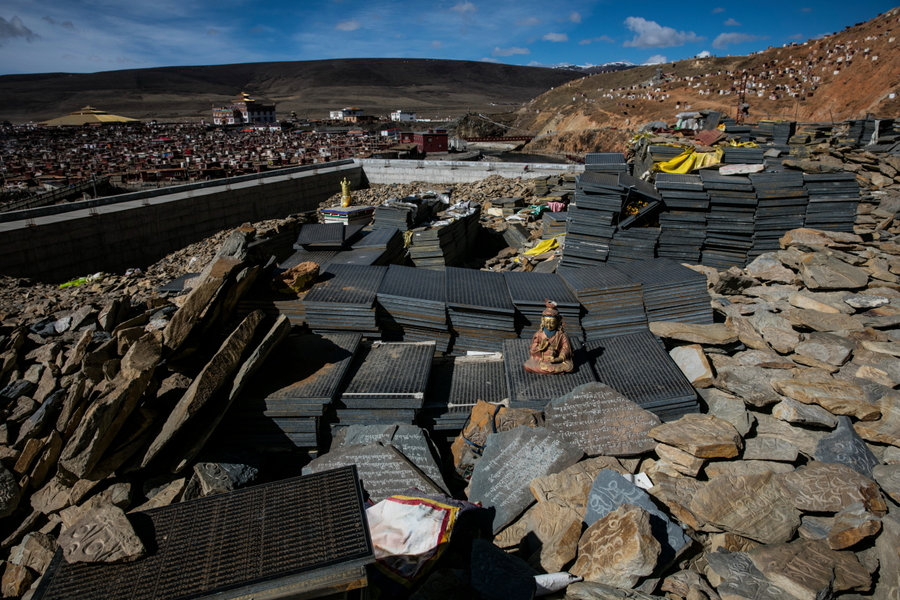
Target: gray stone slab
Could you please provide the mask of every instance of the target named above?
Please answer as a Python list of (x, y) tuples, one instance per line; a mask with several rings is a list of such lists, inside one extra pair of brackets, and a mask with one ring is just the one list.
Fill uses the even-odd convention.
[(393, 425), (352, 425), (337, 433), (332, 446), (332, 450), (342, 446), (354, 444), (368, 444), (379, 442), (392, 445), (402, 453), (420, 469), (446, 493), (447, 487), (438, 464), (435, 458), (435, 453), (425, 431), (415, 425), (403, 424)]
[(545, 426), (567, 442), (581, 449), (589, 456), (629, 456), (643, 453), (654, 449), (657, 443), (646, 434), (649, 430), (661, 424), (661, 420), (654, 414), (643, 409), (612, 388), (602, 383), (587, 383), (574, 388), (571, 392), (550, 402), (545, 409)]
[(565, 442), (557, 435), (543, 427), (533, 428), (522, 426), (510, 430), (489, 435), (482, 458), (476, 462), (469, 488), (469, 500), (495, 510), (493, 522), (494, 534), (517, 518), (535, 500), (528, 487), (532, 479), (559, 472), (577, 462), (584, 455), (581, 450)]
[(838, 427), (831, 433), (823, 437), (816, 446), (815, 453), (815, 458), (821, 462), (843, 464), (869, 478), (873, 478), (873, 468), (880, 463), (863, 440), (856, 432), (849, 417), (841, 415), (838, 419)]
[(430, 494), (443, 494), (442, 490), (398, 450), (389, 445), (377, 443), (367, 445), (357, 444), (345, 446), (318, 458), (309, 463), (303, 470), (304, 474), (318, 473), (350, 465), (356, 465), (363, 487), (373, 502), (378, 502), (413, 487)]
[(742, 552), (731, 553), (721, 552), (709, 552), (705, 556), (710, 567), (723, 580), (716, 589), (721, 596), (731, 598), (744, 598), (758, 600), (782, 600), (790, 596), (782, 589), (771, 583), (755, 566), (747, 554)]
[(676, 556), (690, 541), (680, 526), (670, 520), (651, 499), (649, 495), (618, 473), (610, 469), (604, 469), (597, 475), (589, 492), (584, 522), (589, 526), (624, 504), (631, 504), (647, 511), (651, 516), (651, 526), (654, 535), (661, 544), (660, 564), (665, 564)]

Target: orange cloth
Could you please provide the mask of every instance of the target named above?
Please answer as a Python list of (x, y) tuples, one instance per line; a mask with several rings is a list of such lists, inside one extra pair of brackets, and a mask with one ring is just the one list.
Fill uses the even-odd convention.
[(573, 353), (568, 337), (564, 332), (558, 331), (549, 339), (542, 328), (533, 335), (530, 351), (530, 357), (523, 365), (526, 371), (534, 373), (545, 374), (567, 373), (574, 370)]

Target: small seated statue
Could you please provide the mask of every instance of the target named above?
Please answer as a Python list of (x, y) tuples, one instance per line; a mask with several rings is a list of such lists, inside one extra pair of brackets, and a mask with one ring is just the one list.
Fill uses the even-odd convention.
[(556, 308), (554, 302), (546, 301), (546, 308), (542, 314), (540, 329), (533, 335), (530, 350), (530, 358), (523, 364), (525, 371), (541, 374), (551, 374), (566, 373), (574, 371), (573, 352), (568, 337), (563, 329), (561, 316)]

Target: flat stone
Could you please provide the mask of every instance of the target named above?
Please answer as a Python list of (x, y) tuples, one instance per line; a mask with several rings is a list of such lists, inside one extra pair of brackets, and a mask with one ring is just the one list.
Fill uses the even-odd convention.
[(194, 465), (193, 470), (200, 486), (201, 498), (221, 493), (227, 493), (244, 486), (255, 480), (259, 470), (254, 466), (238, 462), (199, 462)]
[(22, 448), (25, 442), (32, 438), (40, 437), (47, 429), (55, 424), (57, 416), (61, 409), (67, 396), (67, 391), (63, 388), (52, 393), (29, 418), (20, 426), (18, 435), (14, 447), (18, 449)]
[(690, 503), (692, 498), (706, 483), (694, 479), (680, 476), (675, 477), (660, 473), (653, 478), (654, 486), (649, 490), (649, 494), (664, 504), (674, 518), (680, 523), (692, 529), (699, 530), (706, 524), (697, 518), (690, 510)]
[(143, 504), (136, 507), (128, 512), (139, 512), (170, 505), (180, 499), (184, 491), (187, 484), (187, 478), (181, 477), (171, 482), (166, 485)]
[(844, 297), (844, 302), (855, 309), (868, 309), (877, 308), (890, 303), (890, 299), (883, 296), (872, 294), (852, 294)]
[(669, 519), (654, 503), (647, 493), (616, 472), (608, 469), (600, 472), (595, 479), (588, 498), (588, 507), (583, 521), (589, 526), (624, 504), (630, 504), (644, 509), (654, 517), (652, 521), (654, 537), (663, 545), (660, 556), (661, 564), (668, 564), (690, 541), (681, 528)]
[(704, 467), (704, 472), (707, 478), (711, 479), (725, 475), (733, 476), (754, 475), (759, 475), (769, 472), (777, 474), (790, 472), (794, 470), (793, 465), (787, 463), (762, 460), (737, 460), (733, 461), (717, 461), (711, 462)]
[(804, 336), (803, 341), (796, 345), (794, 351), (798, 354), (811, 357), (817, 360), (831, 365), (840, 366), (847, 362), (856, 346), (854, 342), (838, 335), (830, 333), (814, 332)]
[(788, 297), (788, 302), (793, 306), (801, 309), (814, 310), (820, 312), (832, 314), (840, 314), (840, 310), (826, 303), (820, 301), (812, 297), (808, 293), (798, 292), (791, 293)]
[(722, 581), (716, 588), (721, 598), (729, 600), (784, 600), (787, 596), (786, 592), (766, 578), (745, 552), (707, 552), (704, 556), (710, 568)]
[(868, 511), (880, 516), (886, 512), (887, 507), (876, 482), (841, 464), (813, 461), (789, 473), (779, 476), (780, 482), (788, 494), (793, 504), (798, 510), (820, 513), (836, 513), (857, 502), (862, 502)]
[(659, 426), (649, 431), (650, 436), (660, 442), (674, 446), (699, 458), (728, 458), (737, 456), (742, 445), (740, 435), (730, 423), (713, 415), (693, 414), (687, 414), (676, 420)]
[(680, 473), (692, 477), (696, 477), (705, 463), (705, 459), (699, 458), (675, 447), (664, 444), (658, 444), (655, 450), (661, 461), (669, 465)]
[(874, 600), (890, 600), (892, 596), (896, 599), (896, 593), (900, 588), (900, 554), (897, 550), (900, 546), (900, 518), (895, 514), (883, 516), (882, 525), (882, 530), (875, 541), (875, 547), (879, 564), (878, 583), (871, 597)]
[(106, 504), (111, 504), (120, 508), (125, 509), (130, 505), (132, 493), (131, 484), (122, 482), (114, 484), (102, 492), (91, 497), (81, 504), (70, 506), (60, 511), (59, 514), (64, 528), (70, 527), (83, 517), (88, 511)]
[(691, 503), (691, 511), (700, 518), (729, 532), (753, 539), (765, 544), (783, 542), (790, 539), (800, 524), (800, 516), (771, 472), (758, 475), (734, 476), (722, 476), (713, 479), (695, 495)]
[(658, 596), (645, 594), (636, 590), (619, 588), (617, 587), (595, 582), (584, 581), (571, 584), (566, 589), (566, 600), (658, 600)]
[(11, 472), (0, 462), (0, 518), (9, 516), (17, 509), (22, 495), (22, 491), (16, 479), (15, 475)]
[(760, 367), (743, 366), (719, 368), (715, 386), (740, 398), (747, 404), (757, 407), (763, 407), (781, 401), (781, 395), (774, 390), (771, 384), (773, 380), (779, 379), (784, 375), (776, 370), (767, 369)]
[(865, 325), (860, 318), (841, 313), (826, 313), (814, 310), (798, 309), (790, 309), (787, 314), (793, 326), (803, 329), (809, 329), (822, 332), (850, 332), (863, 330)]
[(746, 266), (744, 270), (749, 276), (762, 281), (773, 281), (783, 283), (792, 283), (797, 275), (792, 270), (785, 267), (775, 253), (765, 253), (759, 256)]
[(212, 358), (195, 378), (191, 385), (169, 414), (161, 429), (144, 454), (141, 460), (141, 468), (146, 467), (150, 462), (208, 401), (215, 393), (229, 382), (232, 375), (239, 366), (240, 360), (254, 336), (259, 325), (265, 317), (265, 313), (259, 309), (246, 316), (241, 323), (226, 339)]
[(665, 577), (659, 589), (664, 592), (669, 592), (681, 598), (702, 598), (704, 597), (713, 598), (717, 595), (715, 591), (697, 571), (689, 570), (683, 570)]
[[(846, 242), (838, 242), (829, 232), (808, 228), (797, 228), (787, 232), (779, 241), (782, 248), (786, 248), (794, 245), (811, 246), (831, 246), (837, 244)], [(861, 237), (853, 236), (860, 241), (853, 243), (861, 243)]]
[(138, 537), (124, 512), (119, 508), (112, 505), (104, 505), (90, 511), (71, 527), (63, 531), (58, 541), (66, 561), (70, 563), (81, 562), (131, 562), (143, 557), (147, 552), (145, 547)]
[(788, 357), (780, 355), (770, 350), (764, 350), (753, 349), (735, 353), (734, 358), (738, 360), (739, 366), (757, 366), (768, 369), (783, 369), (788, 370), (796, 367), (796, 363)]
[(833, 428), (837, 425), (837, 417), (825, 409), (813, 404), (804, 404), (790, 398), (785, 398), (773, 407), (772, 411), (772, 415), (786, 422), (799, 424)]
[(34, 580), (32, 573), (26, 567), (7, 562), (0, 583), (0, 592), (4, 598), (21, 598), (31, 586)]
[(831, 433), (822, 438), (817, 446), (815, 456), (816, 460), (826, 463), (833, 463), (846, 465), (867, 478), (872, 478), (872, 469), (880, 463), (860, 436), (856, 433), (849, 418), (841, 415), (837, 428)]
[(588, 383), (576, 387), (569, 393), (550, 402), (545, 409), (545, 426), (565, 442), (580, 449), (589, 456), (630, 456), (644, 453), (654, 448), (655, 444), (647, 432), (662, 423), (659, 418), (603, 383)]
[(773, 416), (763, 413), (753, 413), (757, 423), (756, 428), (756, 435), (770, 435), (784, 439), (796, 445), (802, 454), (810, 458), (814, 455), (816, 446), (821, 438), (825, 435), (825, 431), (796, 426), (792, 425)]
[(742, 437), (749, 432), (753, 422), (753, 418), (747, 410), (744, 401), (739, 398), (723, 392), (717, 389), (710, 389), (700, 393), (707, 404), (709, 414), (726, 421), (730, 423)]
[(710, 364), (700, 344), (674, 347), (669, 353), (671, 357), (694, 387), (703, 388), (708, 387), (712, 385), (715, 377)]
[(815, 600), (830, 596), (831, 592), (854, 591), (867, 591), (871, 584), (871, 576), (851, 552), (837, 552), (830, 549), (824, 541), (799, 540), (791, 543), (760, 546), (749, 551), (748, 555), (754, 564), (767, 579), (795, 598), (802, 600)]
[(207, 308), (220, 294), (232, 274), (240, 270), (244, 266), (241, 260), (234, 258), (220, 258), (213, 261), (198, 278), (198, 282), (187, 295), (185, 301), (173, 315), (164, 331), (163, 344), (174, 352), (180, 348), (205, 313)]
[(807, 404), (817, 404), (835, 415), (849, 415), (861, 420), (873, 420), (878, 418), (881, 414), (878, 406), (869, 402), (865, 393), (860, 386), (846, 381), (836, 380), (825, 382), (815, 382), (792, 379), (777, 379), (771, 382), (773, 388), (779, 393)]
[(720, 345), (728, 345), (738, 340), (737, 335), (724, 324), (710, 324), (706, 325), (659, 321), (648, 323), (651, 332), (655, 335), (662, 338), (715, 346)]
[(581, 450), (565, 442), (548, 429), (542, 427), (534, 428), (521, 426), (512, 430), (489, 435), (482, 457), (475, 465), (469, 487), (469, 502), (481, 502), (483, 506), (495, 509), (493, 524), (494, 532), (498, 532), (521, 514), (534, 501), (529, 486), (532, 479), (561, 471), (577, 462), (584, 455)]
[(624, 504), (591, 524), (585, 532), (578, 545), (578, 558), (571, 570), (572, 574), (582, 577), (587, 581), (602, 583), (622, 588), (632, 588), (644, 577), (650, 575), (654, 571), (661, 549), (660, 544), (653, 536), (650, 521), (651, 515), (641, 508), (628, 504)]
[(583, 518), (587, 507), (588, 495), (595, 479), (602, 470), (610, 469), (622, 475), (630, 473), (617, 459), (610, 457), (596, 457), (583, 460), (559, 472), (532, 479), (530, 489), (535, 499), (540, 503), (553, 503), (560, 506), (573, 509)]
[(753, 349), (770, 351), (769, 345), (750, 323), (749, 318), (731, 315), (726, 318), (726, 327), (733, 330), (738, 337), (739, 341), (748, 347)]
[(842, 550), (853, 546), (865, 539), (878, 534), (883, 526), (880, 518), (866, 511), (862, 503), (856, 503), (836, 514), (833, 525), (826, 539), (831, 550)]
[(156, 367), (160, 361), (162, 348), (158, 339), (149, 334), (132, 345), (122, 360), (119, 372), (111, 382), (107, 392), (100, 398), (91, 403), (72, 436), (64, 446), (59, 463), (60, 467), (77, 477), (82, 477), (93, 469), (136, 407), (151, 380)]
[(757, 311), (749, 320), (756, 330), (775, 351), (786, 354), (792, 352), (800, 340), (800, 334), (794, 330), (789, 320), (779, 315), (766, 311)]
[(472, 542), (471, 561), (471, 584), (479, 593), (481, 597), (487, 600), (530, 600), (535, 596), (535, 577), (538, 573), (521, 559), (505, 552), (486, 540), (476, 539)]
[(426, 431), (416, 425), (400, 424), (393, 425), (352, 425), (341, 430), (332, 441), (332, 450), (348, 444), (368, 444), (376, 442), (392, 445), (411, 461), (439, 487), (446, 492), (447, 488), (440, 468), (434, 457), (435, 452)]
[(744, 440), (745, 447), (742, 456), (743, 460), (755, 460), (789, 462), (793, 462), (797, 459), (799, 452), (798, 448), (790, 442), (774, 436), (770, 436), (762, 435)]
[(892, 463), (894, 464), (879, 465), (873, 468), (873, 476), (883, 492), (887, 494), (897, 502), (900, 503), (900, 463)]
[(430, 479), (396, 448), (376, 442), (372, 444), (353, 444), (344, 446), (315, 459), (302, 469), (304, 474), (321, 472), (344, 466), (356, 465), (363, 487), (373, 502), (377, 503), (391, 496), (402, 493), (413, 486), (426, 493), (439, 495), (443, 493)]
[(42, 575), (46, 570), (52, 560), (56, 550), (56, 540), (49, 535), (38, 532), (30, 532), (24, 536), (22, 542), (10, 550), (9, 563), (26, 567)]
[(804, 515), (801, 519), (801, 526), (798, 530), (799, 537), (809, 540), (825, 540), (834, 525), (834, 517), (817, 517), (809, 515)]
[(822, 253), (816, 252), (803, 259), (800, 265), (800, 274), (806, 286), (812, 290), (827, 289), (857, 289), (866, 287), (869, 276), (865, 269), (852, 266), (836, 258), (826, 256)]
[(900, 356), (900, 344), (891, 342), (877, 342), (865, 340), (866, 341), (861, 342), (862, 347), (870, 351), (885, 354), (896, 357)]
[(524, 556), (530, 556), (528, 562), (534, 567), (548, 573), (560, 572), (564, 567), (576, 558), (578, 543), (582, 533), (582, 516), (577, 511), (549, 502), (539, 502), (530, 508), (516, 521), (495, 536), (493, 543), (503, 548), (526, 546)]

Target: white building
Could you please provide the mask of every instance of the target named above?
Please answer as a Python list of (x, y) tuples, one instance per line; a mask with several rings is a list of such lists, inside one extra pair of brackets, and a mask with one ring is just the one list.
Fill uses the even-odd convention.
[(345, 120), (351, 117), (360, 117), (364, 115), (364, 111), (356, 107), (346, 107), (340, 110), (330, 111), (330, 119), (335, 120)]
[(390, 116), (391, 120), (395, 122), (412, 121), (417, 121), (416, 113), (411, 111), (398, 110), (398, 111), (391, 113)]

